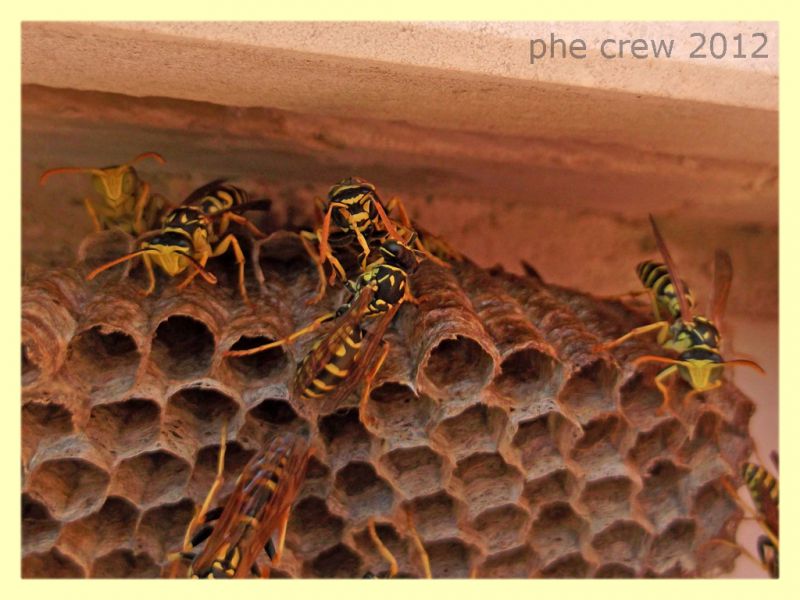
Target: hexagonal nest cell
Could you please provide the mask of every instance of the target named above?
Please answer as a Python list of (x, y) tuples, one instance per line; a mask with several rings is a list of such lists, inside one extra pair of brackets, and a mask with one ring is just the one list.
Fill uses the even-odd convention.
[[(226, 493), (250, 456), (272, 436), (285, 431), (309, 436), (317, 451), (289, 518), (285, 562), (274, 574), (283, 577), (362, 577), (368, 569), (382, 575), (388, 568), (366, 533), (370, 517), (397, 557), (402, 576), (423, 576), (413, 532), (427, 552), (433, 577), (606, 577), (689, 576), (730, 571), (732, 552), (707, 550), (715, 538), (733, 539), (742, 515), (721, 493), (723, 478), (738, 478), (738, 463), (750, 453), (748, 401), (729, 384), (680, 417), (653, 415), (659, 392), (645, 372), (634, 374), (605, 355), (595, 354), (597, 324), (582, 321), (604, 311), (572, 310), (579, 295), (583, 307), (607, 302), (579, 292), (552, 292), (538, 279), (485, 270), (466, 262), (451, 271), (423, 262), (411, 281), (419, 305), (405, 304), (389, 332), (394, 349), (366, 404), (366, 424), (357, 407), (357, 390), (341, 408), (321, 416), (290, 396), (294, 363), (312, 340), (236, 362), (222, 356), (225, 349), (247, 347), (284, 334), (273, 321), (259, 330), (260, 312), (252, 313), (231, 290), (198, 282), (179, 292), (170, 281), (151, 299), (132, 298), (129, 280), (109, 277), (100, 284), (83, 282), (82, 270), (42, 271), (22, 292), (31, 316), (53, 305), (56, 287), (63, 323), (52, 343), (23, 347), (23, 576), (28, 577), (154, 577), (164, 572), (168, 554), (179, 548), (187, 525), (214, 478), (221, 428), (227, 426)], [(315, 317), (329, 308), (304, 306), (316, 285), (314, 266), (304, 259), (268, 273), (273, 261), (263, 259), (260, 286), (250, 286), (261, 307), (297, 302), (296, 320)], [(129, 319), (109, 320), (115, 301), (125, 305)], [(104, 312), (85, 312), (102, 292)], [(74, 438), (81, 443), (78, 457), (65, 452)], [(40, 331), (42, 324), (30, 322), (24, 331)]]

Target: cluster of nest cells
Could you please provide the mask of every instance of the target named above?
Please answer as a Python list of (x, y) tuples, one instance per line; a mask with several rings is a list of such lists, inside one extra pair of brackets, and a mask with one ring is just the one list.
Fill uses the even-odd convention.
[[(185, 290), (162, 278), (157, 293), (143, 298), (141, 267), (119, 266), (87, 283), (85, 274), (103, 261), (129, 250), (132, 239), (107, 230), (87, 237), (74, 267), (29, 274), (23, 290), (22, 508), (24, 577), (158, 577), (166, 573), (169, 553), (180, 549), (187, 525), (215, 479), (222, 424), (227, 426), (225, 482), (218, 496), (223, 502), (245, 464), (276, 432), (307, 434), (315, 452), (290, 514), (284, 554), (272, 577), (357, 578), (389, 569), (369, 535), (368, 520), (374, 519), (379, 537), (398, 561), (399, 576), (422, 577), (423, 569), (409, 529), (408, 514), (429, 558), (433, 578), (626, 577), (707, 577), (730, 571), (739, 552), (732, 544), (743, 514), (721, 484), (727, 477), (739, 484), (738, 466), (753, 449), (747, 427), (755, 405), (730, 384), (658, 413), (663, 398), (652, 382), (659, 367), (631, 366), (631, 357), (661, 351), (650, 338), (631, 339), (612, 354), (594, 351), (596, 345), (649, 321), (647, 310), (464, 261), (449, 269), (424, 260), (409, 281), (419, 305), (404, 304), (385, 336), (392, 348), (374, 383), (366, 408), (369, 419), (360, 419), (357, 393), (326, 415), (290, 397), (291, 377), (316, 335), (252, 356), (233, 358), (222, 354), (283, 337), (341, 302), (335, 291), (314, 307), (305, 303), (316, 292), (317, 272), (296, 235), (282, 230), (253, 245), (248, 254), (248, 285), (254, 306), (245, 305), (236, 291), (235, 278), (222, 273), (216, 287), (198, 279)], [(680, 399), (689, 388), (676, 377), (671, 393)]]

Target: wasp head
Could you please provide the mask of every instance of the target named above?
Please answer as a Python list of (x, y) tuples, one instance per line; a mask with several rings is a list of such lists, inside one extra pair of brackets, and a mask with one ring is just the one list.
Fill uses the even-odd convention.
[(162, 233), (142, 242), (142, 247), (152, 259), (156, 263), (170, 276), (175, 276), (186, 270), (192, 261), (191, 256), (194, 249), (191, 240), (186, 236), (178, 232)]

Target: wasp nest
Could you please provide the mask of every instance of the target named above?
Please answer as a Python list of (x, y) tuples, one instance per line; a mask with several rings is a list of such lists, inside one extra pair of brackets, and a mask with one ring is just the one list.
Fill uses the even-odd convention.
[(118, 266), (87, 284), (85, 274), (102, 259), (127, 251), (131, 242), (108, 232), (89, 236), (77, 267), (30, 276), (23, 293), (23, 575), (27, 577), (154, 577), (162, 574), (168, 553), (180, 547), (185, 528), (214, 478), (222, 423), (229, 427), (222, 501), (242, 468), (272, 432), (308, 430), (317, 452), (293, 509), (283, 560), (273, 577), (361, 577), (366, 571), (385, 572), (387, 567), (367, 533), (368, 518), (375, 517), (379, 536), (397, 558), (402, 575), (421, 576), (420, 561), (410, 537), (406, 515), (410, 512), (435, 577), (683, 577), (715, 575), (732, 569), (737, 550), (717, 540), (733, 540), (742, 515), (721, 484), (751, 452), (748, 422), (755, 406), (730, 384), (680, 405), (687, 388), (673, 384), (674, 414), (656, 414), (661, 401), (650, 367), (631, 368), (630, 357), (659, 351), (651, 340), (632, 340), (612, 355), (594, 352), (593, 347), (648, 321), (646, 312), (520, 276), (459, 263), (451, 271), (425, 260), (410, 281), (420, 305), (405, 305), (386, 334), (392, 348), (370, 394), (366, 424), (359, 418), (356, 395), (328, 415), (290, 399), (287, 389), (296, 364), (312, 344), (313, 334), (291, 346), (243, 358), (222, 357), (223, 352), (281, 338), (337, 304), (336, 292), (314, 307), (305, 305), (317, 286), (316, 272), (294, 234), (277, 233), (254, 247), (248, 266), (253, 308), (243, 305), (231, 279), (213, 286), (197, 281), (183, 291), (162, 278), (153, 297), (140, 297), (140, 273)]

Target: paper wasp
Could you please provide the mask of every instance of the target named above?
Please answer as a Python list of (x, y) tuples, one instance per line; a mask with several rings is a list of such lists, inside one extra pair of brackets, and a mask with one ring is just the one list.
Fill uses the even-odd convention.
[(145, 152), (135, 157), (130, 163), (102, 168), (64, 167), (47, 170), (39, 177), (42, 186), (51, 175), (62, 173), (90, 173), (94, 190), (103, 198), (84, 198), (84, 204), (93, 222), (96, 231), (117, 228), (127, 233), (138, 235), (156, 225), (161, 215), (167, 208), (167, 201), (163, 196), (156, 194), (151, 196), (149, 184), (141, 180), (133, 165), (143, 159), (151, 158), (162, 164), (166, 163), (162, 156), (154, 152)]
[[(327, 203), (322, 203), (318, 208), (322, 218), (322, 225), (313, 232), (303, 230), (300, 234), (305, 249), (317, 266), (319, 278), (318, 294), (308, 302), (316, 303), (324, 296), (327, 278), (324, 267), (329, 262), (333, 270), (330, 277), (331, 283), (337, 276), (345, 283), (348, 279), (346, 271), (334, 253), (332, 247), (356, 246), (360, 251), (361, 271), (366, 269), (367, 261), (373, 247), (387, 239), (403, 242), (403, 235), (413, 234), (414, 229), (402, 203), (399, 198), (393, 198), (384, 206), (374, 185), (360, 177), (349, 177), (332, 186), (328, 193)], [(442, 265), (447, 266), (440, 258), (431, 254), (415, 234), (413, 244), (428, 258)], [(401, 222), (396, 222), (387, 215), (396, 210)], [(311, 245), (317, 244), (318, 252)]]
[[(376, 531), (374, 519), (370, 518), (368, 521), (368, 532), (372, 541), (379, 553), (389, 564), (389, 571), (386, 576), (388, 578), (394, 578), (398, 572), (398, 566), (397, 561), (390, 551), (383, 543)], [(406, 512), (409, 532), (410, 536), (419, 556), (425, 578), (432, 579), (429, 558), (419, 537), (413, 524), (413, 520), (410, 512)], [(372, 572), (368, 571), (362, 578), (369, 579), (378, 578)]]
[[(726, 479), (722, 481), (723, 486), (737, 505), (747, 514), (758, 523), (764, 533), (757, 540), (758, 559), (744, 548), (733, 542), (727, 540), (715, 539), (711, 541), (735, 548), (761, 567), (773, 578), (778, 578), (779, 574), (779, 489), (777, 478), (772, 476), (763, 466), (750, 462), (744, 462), (741, 468), (741, 476), (755, 507), (755, 511), (749, 506), (743, 502), (735, 489)], [(770, 456), (775, 467), (778, 468), (778, 453), (772, 452)]]
[[(324, 314), (305, 327), (282, 339), (250, 349), (225, 352), (225, 356), (246, 356), (292, 342), (303, 335), (313, 332), (327, 322), (335, 320), (335, 327), (316, 342), (297, 369), (292, 392), (307, 401), (322, 402), (327, 406), (342, 399), (366, 376), (360, 407), (363, 416), (372, 381), (388, 355), (389, 345), (381, 338), (403, 301), (416, 302), (408, 286), (408, 274), (419, 264), (415, 251), (403, 244), (388, 238), (379, 247), (380, 257), (368, 266), (364, 273), (346, 286), (352, 293), (351, 299), (336, 311)], [(381, 343), (384, 348), (373, 369), (366, 371)], [(377, 320), (371, 332), (366, 330), (366, 320)]]
[[(687, 397), (714, 389), (722, 385), (721, 379), (724, 367), (748, 366), (763, 373), (763, 369), (753, 361), (741, 359), (724, 361), (720, 353), (720, 334), (716, 324), (721, 322), (730, 289), (733, 271), (730, 256), (722, 250), (716, 251), (715, 260), (711, 319), (693, 314), (691, 296), (686, 292), (683, 280), (679, 278), (676, 266), (651, 214), (650, 219), (657, 245), (666, 265), (643, 263), (636, 269), (651, 296), (656, 322), (636, 328), (616, 340), (598, 345), (597, 350), (609, 350), (631, 338), (658, 330), (657, 342), (666, 349), (680, 353), (677, 359), (653, 355), (642, 355), (633, 360), (633, 365), (654, 362), (670, 365), (656, 376), (655, 382), (663, 397), (662, 412), (664, 407), (669, 407), (669, 394), (664, 381), (677, 372), (692, 388)], [(666, 311), (670, 316), (662, 317), (662, 311)]]
[(142, 294), (149, 295), (155, 288), (156, 282), (153, 266), (153, 262), (170, 276), (177, 276), (191, 267), (192, 271), (177, 288), (185, 288), (198, 274), (211, 285), (216, 283), (216, 277), (204, 269), (208, 259), (224, 254), (229, 248), (233, 250), (238, 268), (238, 288), (244, 300), (248, 302), (244, 273), (244, 255), (237, 239), (232, 233), (226, 233), (231, 222), (242, 225), (257, 236), (264, 237), (263, 233), (240, 213), (250, 210), (263, 210), (269, 207), (271, 201), (266, 199), (251, 201), (246, 191), (225, 183), (225, 179), (218, 179), (199, 188), (190, 194), (179, 207), (172, 210), (165, 216), (161, 229), (148, 232), (141, 236), (140, 249), (111, 261), (93, 270), (86, 278), (90, 280), (109, 268), (138, 256), (142, 257), (149, 280), (149, 285)]
[[(190, 522), (185, 535), (182, 550), (170, 557), (173, 561), (171, 576), (177, 576), (183, 559), (191, 561), (185, 575), (195, 578), (244, 578), (251, 574), (257, 577), (266, 577), (270, 572), (261, 570), (256, 561), (262, 551), (266, 552), (274, 566), (278, 564), (282, 553), (290, 511), (297, 493), (304, 479), (309, 459), (313, 452), (304, 439), (290, 434), (278, 435), (250, 460), (237, 480), (234, 490), (224, 506), (208, 510), (223, 482), (225, 439), (227, 428), (223, 428), (216, 478), (203, 504)], [(279, 535), (276, 549), (271, 538), (276, 531)], [(193, 550), (204, 542), (204, 548), (198, 552)]]

